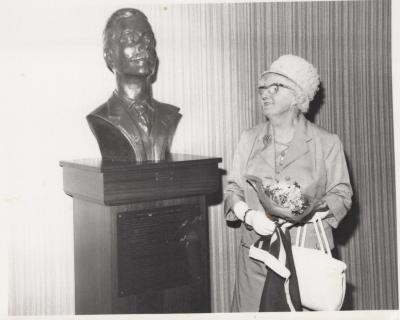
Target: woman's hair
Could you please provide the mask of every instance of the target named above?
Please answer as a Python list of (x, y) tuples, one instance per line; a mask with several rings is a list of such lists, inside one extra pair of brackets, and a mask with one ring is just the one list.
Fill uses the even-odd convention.
[(310, 100), (312, 101), (318, 89), (320, 82), (317, 70), (313, 65), (302, 58), (294, 55), (282, 55), (272, 63), (269, 69), (261, 74), (260, 78), (269, 73), (281, 75), (293, 81), (297, 86), (299, 90), (295, 90), (299, 92), (299, 102), (297, 106), (300, 111), (304, 113), (308, 112)]

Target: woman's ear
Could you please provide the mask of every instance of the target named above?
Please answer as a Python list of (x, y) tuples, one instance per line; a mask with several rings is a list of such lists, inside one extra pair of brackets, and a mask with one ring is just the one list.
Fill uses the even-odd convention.
[(297, 102), (300, 106), (301, 105), (306, 102), (306, 98), (307, 99), (304, 94), (301, 94), (297, 96)]
[(302, 111), (304, 109), (304, 105), (306, 104), (308, 99), (307, 98), (304, 94), (300, 93), (302, 94), (298, 94), (295, 100), (294, 105), (299, 109), (297, 110)]

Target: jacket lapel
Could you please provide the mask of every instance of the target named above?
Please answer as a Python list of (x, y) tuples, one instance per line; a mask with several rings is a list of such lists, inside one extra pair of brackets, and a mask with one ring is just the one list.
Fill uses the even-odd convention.
[(252, 160), (256, 155), (260, 155), (260, 156), (265, 162), (267, 164), (274, 170), (274, 158), (273, 137), (272, 135), (269, 136), (270, 132), (269, 127), (270, 125), (268, 121), (260, 130), (254, 142), (248, 161)]
[(160, 113), (160, 108), (158, 108), (157, 103), (154, 99), (152, 103), (156, 106), (155, 108), (153, 122), (153, 128), (151, 132), (152, 139), (154, 144), (154, 151), (156, 155), (160, 155), (165, 153), (165, 150), (167, 146), (167, 144), (165, 140), (168, 138), (168, 123), (166, 123)]
[(312, 138), (309, 131), (305, 117), (301, 114), (299, 117), (299, 121), (296, 127), (295, 131), (294, 136), (289, 146), (288, 152), (285, 158), (283, 163), (282, 168), (286, 168), (289, 165), (303, 156), (309, 152), (309, 148), (308, 143)]
[(140, 159), (138, 156), (145, 154), (143, 143), (140, 131), (138, 127), (138, 123), (128, 110), (123, 101), (114, 93), (109, 101), (109, 105), (113, 105), (114, 106), (109, 108), (109, 112), (112, 112), (114, 117), (118, 114), (118, 121), (114, 124), (121, 129), (126, 137), (130, 142), (134, 150), (138, 161), (142, 161), (147, 159)]
[(261, 150), (260, 155), (267, 164), (273, 169), (275, 168), (274, 159), (275, 155), (273, 145), (273, 143), (272, 143), (267, 146), (263, 146), (263, 150)]

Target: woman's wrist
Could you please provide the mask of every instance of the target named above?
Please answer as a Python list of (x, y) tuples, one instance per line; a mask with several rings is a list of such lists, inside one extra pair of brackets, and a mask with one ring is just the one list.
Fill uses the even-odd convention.
[(249, 209), (246, 210), (243, 217), (243, 221), (246, 225), (250, 225), (246, 222), (246, 218), (248, 214), (253, 210), (249, 208)]
[(243, 201), (238, 201), (240, 202), (235, 203), (232, 209), (235, 214), (239, 220), (244, 221), (245, 213), (250, 209), (247, 204)]
[(315, 211), (324, 211), (329, 210), (329, 208), (325, 200), (320, 200), (320, 201), (317, 206), (316, 205)]

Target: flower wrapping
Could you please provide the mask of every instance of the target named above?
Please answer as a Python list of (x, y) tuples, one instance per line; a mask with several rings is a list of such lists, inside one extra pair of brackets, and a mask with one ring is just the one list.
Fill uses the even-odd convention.
[(287, 221), (296, 223), (302, 220), (313, 212), (319, 201), (315, 198), (311, 197), (306, 194), (301, 192), (300, 186), (296, 183), (281, 182), (271, 183), (267, 185), (263, 184), (261, 179), (255, 176), (249, 175), (245, 176), (246, 181), (250, 184), (257, 194), (260, 202), (264, 209), (267, 216), (271, 218), (281, 218)]
[(293, 215), (299, 215), (303, 214), (309, 205), (309, 202), (305, 195), (302, 194), (300, 186), (297, 182), (291, 183), (284, 181), (276, 181), (276, 182), (268, 184), (263, 185), (264, 191), (268, 197), (269, 197), (278, 205), (282, 207), (290, 210)]

